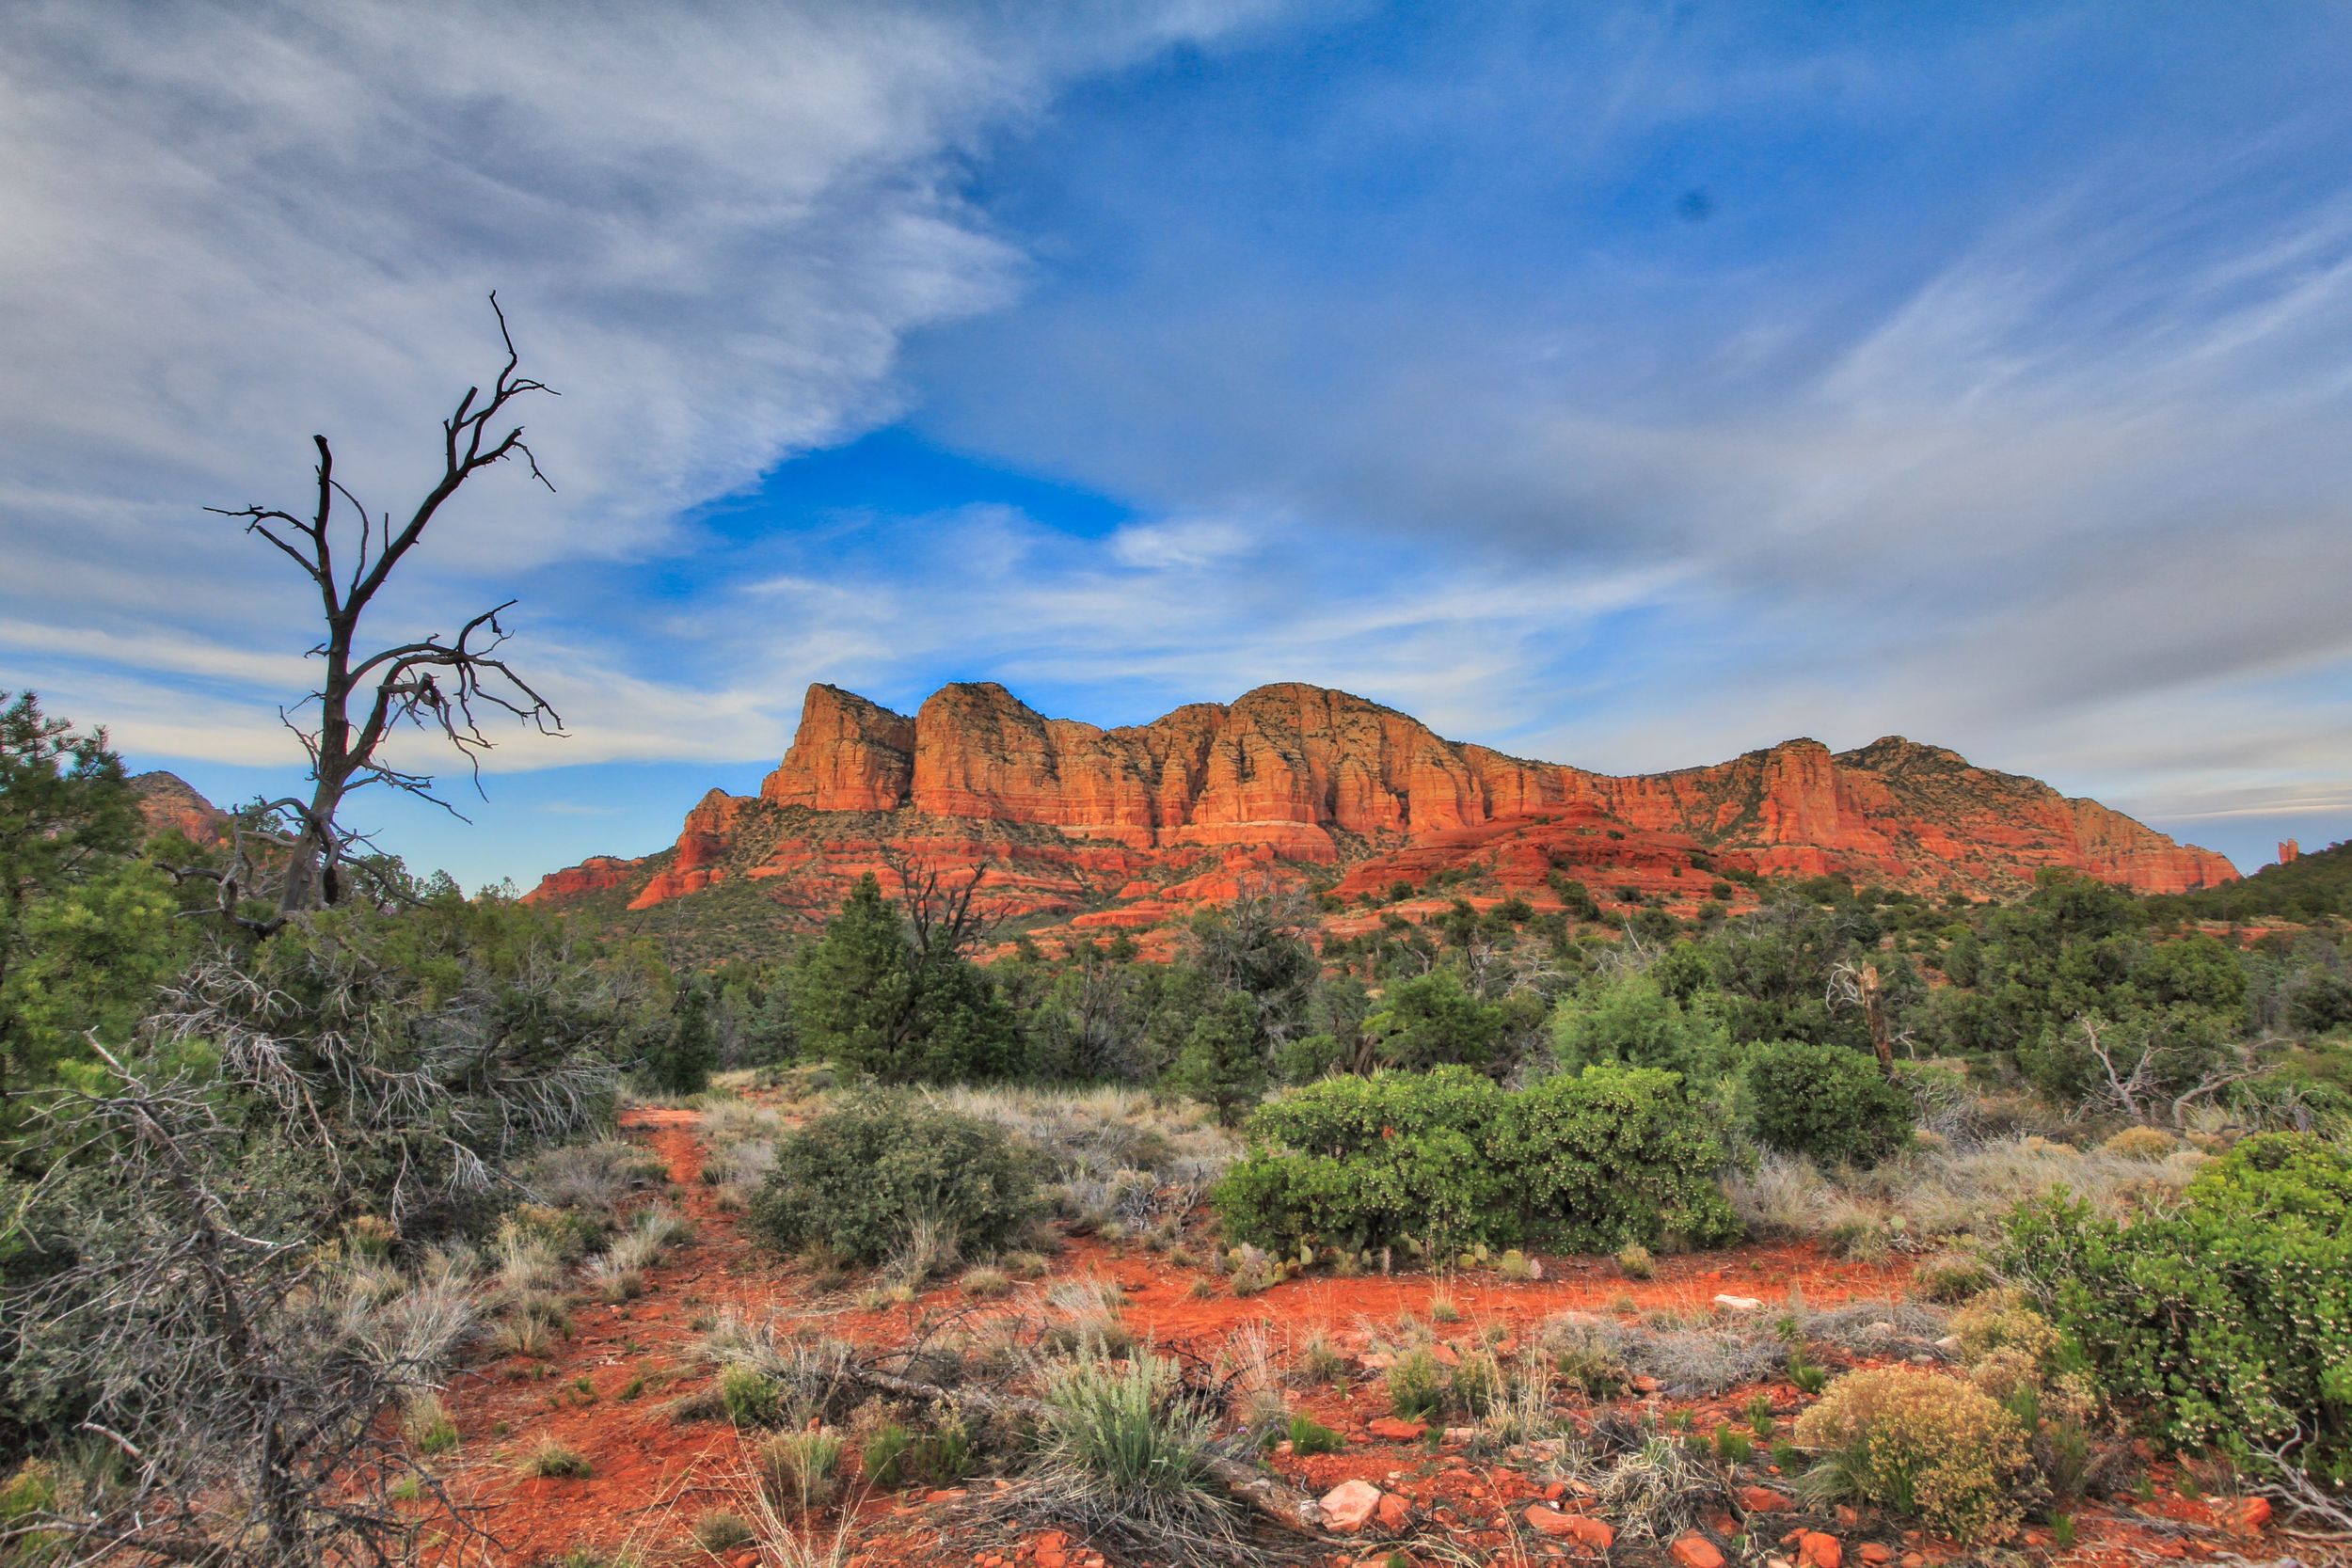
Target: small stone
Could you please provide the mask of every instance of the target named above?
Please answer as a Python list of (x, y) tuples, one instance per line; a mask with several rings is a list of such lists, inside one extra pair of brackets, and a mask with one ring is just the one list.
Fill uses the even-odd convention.
[(1745, 1313), (1761, 1310), (1763, 1304), (1759, 1299), (1725, 1293), (1720, 1293), (1713, 1297), (1713, 1305), (1722, 1309)]
[(1820, 1532), (1807, 1530), (1798, 1542), (1798, 1560), (1802, 1568), (1840, 1568), (1842, 1560), (1842, 1546), (1836, 1538)]
[(1840, 1528), (1850, 1529), (1860, 1528), (1860, 1515), (1858, 1511), (1850, 1504), (1837, 1504), (1833, 1512)]
[(1882, 1543), (1870, 1542), (1861, 1545), (1858, 1550), (1861, 1560), (1877, 1568), (1891, 1561), (1894, 1554), (1890, 1548)]
[(1604, 1522), (1584, 1515), (1565, 1513), (1558, 1510), (1541, 1505), (1533, 1505), (1525, 1513), (1524, 1517), (1528, 1525), (1538, 1533), (1554, 1538), (1570, 1539), (1598, 1551), (1607, 1551), (1613, 1544), (1615, 1529)]
[(1339, 1533), (1354, 1533), (1360, 1530), (1377, 1510), (1382, 1495), (1379, 1488), (1363, 1480), (1356, 1479), (1343, 1482), (1323, 1496), (1318, 1502), (1326, 1524)]
[(1422, 1438), (1428, 1430), (1425, 1422), (1392, 1417), (1378, 1417), (1369, 1422), (1368, 1431), (1373, 1437), (1391, 1441), (1416, 1441)]
[(1904, 1554), (1899, 1560), (1899, 1568), (1927, 1568), (1928, 1560), (1924, 1554), (1915, 1551)]
[(1656, 1378), (1645, 1375), (1636, 1377), (1631, 1384), (1632, 1389), (1637, 1393), (1651, 1394), (1659, 1391), (1661, 1385)]
[(1446, 1427), (1443, 1432), (1442, 1440), (1444, 1446), (1451, 1448), (1467, 1447), (1478, 1434), (1478, 1429), (1470, 1427)]
[(1382, 1528), (1391, 1531), (1399, 1531), (1405, 1528), (1410, 1516), (1410, 1506), (1406, 1498), (1396, 1494), (1389, 1493), (1382, 1495), (1375, 1512), (1376, 1520)]
[(1682, 1568), (1724, 1568), (1725, 1559), (1720, 1550), (1704, 1538), (1695, 1534), (1686, 1534), (1676, 1541), (1670, 1548), (1670, 1557)]
[(1791, 1497), (1769, 1488), (1752, 1484), (1740, 1487), (1734, 1495), (1741, 1509), (1750, 1513), (1793, 1513), (1795, 1505)]
[(1560, 1481), (1553, 1481), (1542, 1488), (1541, 1495), (1546, 1501), (1555, 1501), (1565, 1495), (1567, 1490), (1566, 1484)]

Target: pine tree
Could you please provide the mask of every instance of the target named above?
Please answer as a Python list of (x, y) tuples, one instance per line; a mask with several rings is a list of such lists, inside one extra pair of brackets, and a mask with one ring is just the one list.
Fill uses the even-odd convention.
[(707, 1087), (718, 1056), (718, 1033), (711, 1015), (711, 1000), (707, 984), (690, 978), (680, 988), (669, 1038), (647, 1065), (647, 1075), (654, 1086), (665, 1094), (681, 1097), (699, 1093)]
[(1247, 995), (1227, 993), (1197, 1019), (1167, 1078), (1168, 1087), (1212, 1105), (1226, 1125), (1237, 1124), (1245, 1111), (1263, 1097), (1269, 1079), (1257, 1006)]
[(899, 914), (884, 900), (878, 879), (870, 872), (859, 879), (840, 912), (828, 923), (822, 938), (804, 952), (790, 980), (791, 1009), (803, 1054), (815, 1059), (829, 1059), (844, 1069), (891, 1078), (914, 1021), (915, 984), (910, 946)]

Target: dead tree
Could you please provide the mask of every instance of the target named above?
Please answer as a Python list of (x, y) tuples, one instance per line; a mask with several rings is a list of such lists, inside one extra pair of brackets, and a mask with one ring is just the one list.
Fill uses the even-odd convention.
[[(207, 509), (237, 520), (295, 562), (318, 593), (325, 636), (308, 652), (325, 663), (319, 688), (280, 717), (300, 739), (310, 759), (310, 796), (266, 802), (226, 871), (187, 871), (219, 880), (221, 911), (265, 935), (294, 914), (338, 901), (358, 838), (338, 820), (346, 796), (366, 784), (386, 784), (454, 811), (434, 792), (432, 776), (402, 769), (383, 755), (386, 742), (404, 726), (440, 736), (479, 773), (479, 758), (492, 744), (481, 722), (501, 712), (543, 734), (561, 734), (561, 720), (551, 705), (501, 654), (510, 633), (501, 620), (513, 599), (475, 615), (456, 631), (365, 651), (359, 640), (364, 614), (446, 503), (476, 474), (517, 456), (551, 490), (509, 408), (517, 399), (552, 389), (518, 372), (519, 357), (495, 293), (489, 298), (507, 356), (486, 393), (469, 386), (441, 424), (443, 470), (402, 523), (389, 511), (372, 515), (336, 473), (329, 438), (316, 435), (315, 497), (308, 515), (257, 505)], [(281, 877), (275, 915), (259, 920), (239, 914), (239, 905), (259, 893), (260, 866), (270, 862)]]
[(976, 863), (961, 880), (951, 878), (939, 864), (886, 844), (878, 848), (878, 857), (898, 883), (897, 901), (907, 923), (918, 962), (955, 956), (983, 936), (981, 922), (974, 908), (974, 898), (986, 878), (986, 868)]
[(1885, 1006), (1880, 973), (1875, 961), (1859, 963), (1842, 962), (1836, 966), (1830, 976), (1826, 999), (1833, 1007), (1840, 1006), (1859, 1006), (1863, 1012), (1882, 1070), (1891, 1082), (1898, 1077), (1894, 1053), (1895, 1035)]

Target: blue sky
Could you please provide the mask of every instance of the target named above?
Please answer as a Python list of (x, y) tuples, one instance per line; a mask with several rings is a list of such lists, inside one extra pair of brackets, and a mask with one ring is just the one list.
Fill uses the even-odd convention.
[(299, 499), (313, 429), (376, 505), (415, 496), (446, 404), (490, 365), (485, 291), (499, 287), (529, 361), (565, 395), (530, 412), (555, 496), (494, 474), (447, 515), (381, 626), (389, 639), (520, 595), (520, 654), (560, 701), (572, 736), (502, 748), (460, 822), (398, 800), (365, 805), (390, 847), (478, 882), (662, 844), (705, 786), (749, 789), (783, 750), (807, 682), (831, 679), (907, 709), (946, 679), (1000, 679), (1044, 711), (1113, 724), (1282, 678), (1342, 685), (1508, 751), (1617, 771), (1711, 761), (1803, 733), (1843, 748), (1899, 732), (2106, 800), (2249, 865), (2352, 824), (2352, 13), (2336, 7), (1389, 6), (1138, 1), (1104, 6), (197, 6), (24, 5), (0, 26), (0, 686), (24, 686), (224, 800), (284, 786), (294, 757), (275, 708), (304, 689), (305, 605), (278, 562), (199, 508)]

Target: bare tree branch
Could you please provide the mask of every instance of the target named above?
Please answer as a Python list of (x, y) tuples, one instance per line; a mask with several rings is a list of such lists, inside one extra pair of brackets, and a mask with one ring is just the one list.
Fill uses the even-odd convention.
[[(389, 511), (373, 516), (336, 473), (329, 438), (316, 435), (315, 499), (310, 516), (260, 505), (207, 509), (232, 518), (294, 561), (318, 589), (325, 637), (310, 653), (325, 662), (320, 686), (295, 710), (318, 704), (313, 725), (280, 713), (304, 745), (314, 787), (308, 801), (272, 801), (265, 814), (278, 830), (278, 854), (261, 861), (234, 857), (234, 875), (221, 880), (220, 913), (263, 935), (294, 914), (337, 900), (344, 891), (337, 869), (352, 858), (358, 839), (338, 825), (342, 805), (352, 790), (379, 784), (455, 810), (435, 793), (432, 776), (397, 768), (382, 756), (383, 746), (403, 727), (436, 735), (466, 759), (479, 790), (481, 754), (494, 745), (482, 721), (501, 715), (546, 735), (562, 735), (562, 719), (546, 696), (513, 668), (500, 652), (511, 635), (499, 617), (515, 604), (510, 599), (468, 620), (453, 639), (437, 633), (366, 654), (358, 641), (367, 610), (441, 510), (473, 474), (516, 457), (552, 492), (518, 423), (507, 422), (515, 400), (553, 389), (518, 372), (519, 357), (505, 313), (493, 293), (489, 298), (506, 356), (487, 393), (469, 386), (441, 425), (443, 470), (397, 530)], [(278, 870), (275, 912), (267, 918), (240, 913), (239, 903), (257, 895), (263, 866)], [(337, 534), (351, 543), (349, 576), (338, 578)]]

